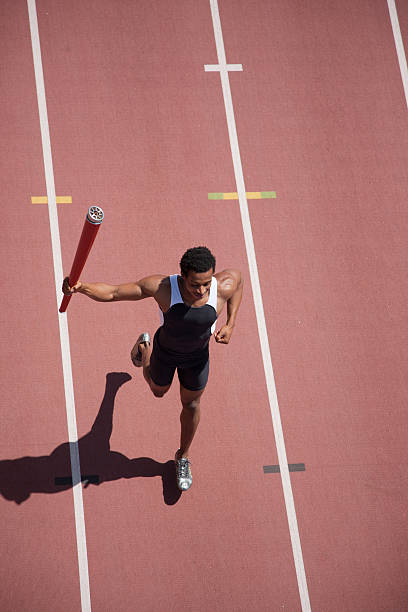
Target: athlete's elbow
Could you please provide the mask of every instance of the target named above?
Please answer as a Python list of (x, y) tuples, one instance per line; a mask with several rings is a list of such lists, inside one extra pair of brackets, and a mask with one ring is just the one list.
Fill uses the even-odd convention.
[(116, 289), (114, 290), (108, 294), (105, 301), (109, 301), (113, 302), (116, 301), (120, 301), (121, 298), (118, 289)]

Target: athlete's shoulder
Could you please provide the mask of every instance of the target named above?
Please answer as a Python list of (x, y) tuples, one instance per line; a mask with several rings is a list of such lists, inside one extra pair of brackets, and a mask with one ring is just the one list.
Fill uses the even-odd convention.
[(214, 275), (217, 280), (217, 284), (218, 294), (225, 299), (229, 299), (234, 293), (242, 284), (242, 276), (240, 270), (236, 269), (224, 269)]
[(147, 296), (156, 298), (159, 295), (164, 294), (169, 291), (170, 281), (168, 275), (157, 274), (145, 277), (137, 282)]

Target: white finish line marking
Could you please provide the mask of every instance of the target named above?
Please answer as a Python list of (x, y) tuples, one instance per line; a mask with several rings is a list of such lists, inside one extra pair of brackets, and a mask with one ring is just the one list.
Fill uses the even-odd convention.
[(225, 107), (236, 183), (252, 287), (259, 335), (268, 394), (282, 483), (291, 541), (302, 611), (307, 612), (311, 611), (295, 508), (282, 427), (270, 352), (255, 252), (241, 161), (239, 148), (231, 93), (224, 45), (217, 0), (210, 0), (211, 11)]
[(59, 321), (60, 339), (66, 404), (66, 408), (73, 488), (73, 493), (76, 533), (82, 611), (87, 612), (91, 611), (87, 552), (79, 454), (72, 374), (67, 315), (58, 313), (58, 309), (62, 296), (61, 288), (63, 279), (62, 261), (53, 168), (44, 82), (38, 26), (36, 6), (35, 0), (27, 0), (32, 46), (42, 143), (52, 247), (57, 306), (57, 312)]
[(403, 43), (400, 28), (395, 2), (395, 0), (387, 0), (388, 6), (394, 38), (403, 85), (407, 106), (408, 108), (408, 73), (407, 62)]

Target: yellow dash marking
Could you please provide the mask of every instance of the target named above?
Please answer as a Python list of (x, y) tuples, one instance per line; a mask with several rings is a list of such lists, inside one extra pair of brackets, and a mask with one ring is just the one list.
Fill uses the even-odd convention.
[[(219, 192), (215, 193), (208, 193), (208, 199), (215, 200), (238, 200), (238, 192)], [(246, 199), (276, 199), (276, 191), (262, 191), (260, 192), (246, 192)]]
[[(47, 196), (40, 196), (38, 197), (31, 197), (31, 200), (32, 204), (48, 204), (48, 200)], [(57, 196), (56, 199), (56, 204), (72, 203), (72, 197), (70, 196)]]
[(224, 196), (223, 199), (226, 200), (238, 199), (238, 195), (235, 191), (235, 193), (224, 193), (223, 196)]

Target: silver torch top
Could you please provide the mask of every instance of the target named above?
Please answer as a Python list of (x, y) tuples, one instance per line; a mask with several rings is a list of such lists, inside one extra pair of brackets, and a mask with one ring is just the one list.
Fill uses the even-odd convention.
[(99, 207), (94, 205), (89, 208), (87, 215), (87, 220), (91, 223), (97, 225), (101, 224), (104, 218), (104, 214), (102, 209)]

